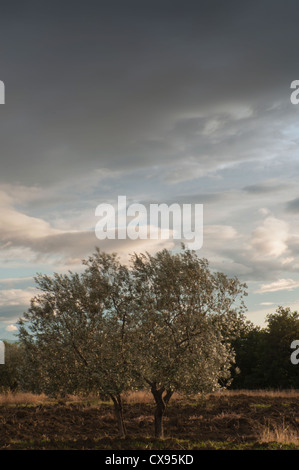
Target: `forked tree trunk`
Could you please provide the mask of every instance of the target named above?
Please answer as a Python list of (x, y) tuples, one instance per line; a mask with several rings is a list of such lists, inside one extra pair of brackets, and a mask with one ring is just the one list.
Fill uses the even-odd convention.
[(110, 395), (114, 405), (114, 411), (116, 420), (118, 425), (119, 433), (120, 437), (126, 437), (126, 431), (123, 414), (123, 406), (121, 397), (119, 394), (115, 395)]
[(164, 433), (163, 426), (163, 420), (166, 408), (167, 405), (173, 393), (171, 390), (167, 390), (163, 398), (163, 393), (165, 392), (165, 388), (157, 389), (156, 385), (154, 382), (151, 387), (151, 391), (154, 397), (156, 403), (156, 407), (154, 415), (155, 420), (154, 421), (155, 438), (163, 438)]

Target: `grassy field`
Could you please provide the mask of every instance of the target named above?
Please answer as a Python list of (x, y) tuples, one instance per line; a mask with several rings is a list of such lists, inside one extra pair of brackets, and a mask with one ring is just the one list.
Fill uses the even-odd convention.
[(73, 396), (57, 401), (43, 395), (21, 394), (0, 394), (0, 449), (79, 449), (118, 450), (122, 449), (171, 450), (180, 450), (215, 449), (219, 450), (294, 449), (299, 450), (299, 391), (245, 391), (228, 391), (209, 395), (205, 398), (198, 396), (187, 399), (176, 395), (169, 404), (165, 417), (165, 432), (164, 439), (153, 439), (153, 419), (154, 403), (150, 394), (144, 392), (132, 393), (125, 397), (124, 413), (128, 436), (125, 440), (118, 438), (112, 403), (102, 401), (94, 397), (81, 398)]

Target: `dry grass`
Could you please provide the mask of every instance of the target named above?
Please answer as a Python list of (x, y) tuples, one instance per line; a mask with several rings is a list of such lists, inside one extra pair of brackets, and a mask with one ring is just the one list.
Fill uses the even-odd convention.
[(9, 392), (1, 394), (0, 395), (0, 405), (5, 405), (24, 404), (28, 405), (29, 404), (38, 404), (42, 403), (49, 402), (49, 398), (45, 395), (44, 394), (36, 395), (32, 393), (20, 393), (22, 392), (14, 393)]
[[(213, 397), (231, 397), (245, 395), (251, 397), (258, 397), (281, 398), (299, 398), (299, 389), (279, 390), (261, 390), (263, 389), (255, 390), (224, 390), (208, 394), (206, 398)], [(127, 403), (153, 403), (153, 398), (152, 394), (148, 391), (136, 391), (134, 392), (130, 392), (124, 395), (124, 398)], [(170, 401), (177, 400), (185, 400), (186, 402), (186, 397), (183, 395), (175, 392), (172, 397)], [(201, 393), (188, 398), (195, 400), (199, 400), (202, 398)]]
[(299, 398), (299, 389), (291, 389), (289, 390), (224, 390), (210, 394), (210, 396), (222, 396), (220, 397), (226, 396), (230, 397), (244, 395), (249, 396), (256, 397), (291, 398)]
[(242, 418), (242, 414), (235, 412), (228, 412), (222, 411), (221, 413), (217, 415), (212, 418), (213, 421), (226, 420), (237, 420)]
[(299, 437), (296, 431), (288, 426), (286, 426), (284, 420), (281, 425), (274, 424), (274, 425), (270, 423), (265, 427), (261, 430), (259, 441), (262, 443), (277, 442), (281, 444), (294, 444), (299, 445)]
[[(127, 403), (145, 403), (149, 404), (154, 402), (154, 399), (152, 393), (148, 391), (133, 391), (135, 392), (130, 392), (126, 394), (124, 394), (124, 401)], [(179, 400), (186, 399), (183, 395), (180, 394), (175, 392), (172, 396), (171, 399), (171, 403), (175, 400)]]
[[(299, 398), (299, 390), (291, 389), (293, 390), (271, 390), (224, 390), (210, 394), (206, 397), (231, 397), (243, 395), (250, 397), (289, 398)], [(0, 394), (0, 405), (8, 404), (38, 404), (55, 401), (56, 400), (51, 399), (44, 394), (36, 395), (32, 393), (24, 393), (20, 392), (14, 393), (9, 392)], [(153, 404), (154, 400), (150, 391), (135, 391), (124, 394), (124, 401), (129, 404), (139, 403), (148, 404)], [(181, 400), (187, 401), (186, 399), (182, 394), (174, 393), (171, 399), (171, 402)], [(69, 395), (66, 399), (66, 401), (77, 402), (81, 402), (83, 397)], [(200, 394), (189, 398), (196, 401), (202, 399)], [(87, 399), (99, 401), (99, 398), (91, 396)]]
[(124, 400), (125, 402), (130, 404), (133, 403), (150, 403), (154, 400), (153, 399), (151, 392), (145, 391), (133, 391), (135, 392), (130, 392), (124, 395)]

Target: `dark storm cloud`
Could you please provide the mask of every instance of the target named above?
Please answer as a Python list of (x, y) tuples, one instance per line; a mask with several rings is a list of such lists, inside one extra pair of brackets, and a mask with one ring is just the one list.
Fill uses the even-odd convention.
[(244, 191), (250, 194), (256, 195), (270, 193), (275, 193), (278, 191), (283, 190), (288, 188), (288, 184), (280, 184), (276, 182), (276, 183), (263, 182), (261, 183), (255, 184), (247, 186), (243, 188)]
[(286, 209), (288, 212), (295, 213), (299, 213), (299, 198), (296, 198), (290, 201), (286, 204)]
[[(289, 100), (289, 84), (297, 75), (296, 61), (298, 37), (297, 18), (298, 2), (263, 1), (246, 3), (234, 1), (151, 1), (140, 2), (124, 1), (48, 2), (6, 2), (1, 7), (0, 32), (0, 77), (6, 84), (6, 104), (0, 110), (1, 179), (12, 182), (20, 181), (25, 184), (50, 183), (54, 180), (75, 177), (97, 168), (119, 171), (163, 165), (170, 168), (169, 181), (176, 181), (191, 154), (193, 160), (187, 163), (187, 174), (193, 174), (193, 161), (205, 168), (244, 158), (237, 145), (234, 152), (234, 141), (225, 134), (220, 143), (204, 135), (208, 120), (217, 118), (217, 132), (228, 130), (235, 121), (214, 109), (220, 106), (250, 106), (255, 113), (262, 112), (276, 99)], [(250, 134), (241, 144), (250, 142)]]
[[(166, 198), (162, 201), (169, 206), (172, 204), (181, 204), (179, 205), (186, 204), (210, 204), (217, 203), (220, 201), (222, 201), (228, 197), (227, 193), (220, 192), (222, 193), (204, 193), (188, 195), (182, 194), (178, 194), (170, 198)], [(145, 199), (139, 202), (144, 205), (148, 211), (150, 204), (160, 204), (161, 200), (154, 198), (149, 201)]]

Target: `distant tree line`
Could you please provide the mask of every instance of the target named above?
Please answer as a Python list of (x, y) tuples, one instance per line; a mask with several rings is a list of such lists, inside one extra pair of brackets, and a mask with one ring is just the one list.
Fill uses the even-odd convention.
[(230, 387), (234, 389), (299, 389), (299, 366), (291, 362), (291, 355), (294, 351), (291, 347), (291, 343), (295, 340), (299, 340), (299, 314), (288, 307), (279, 306), (274, 314), (269, 314), (266, 318), (266, 326), (262, 328), (249, 323), (239, 336), (232, 344), (236, 354), (236, 365), (239, 373), (235, 374)]

